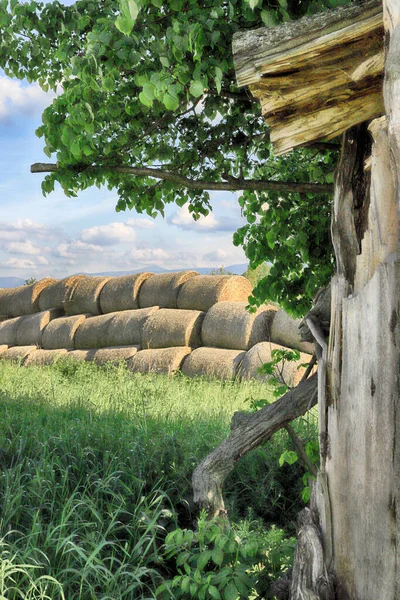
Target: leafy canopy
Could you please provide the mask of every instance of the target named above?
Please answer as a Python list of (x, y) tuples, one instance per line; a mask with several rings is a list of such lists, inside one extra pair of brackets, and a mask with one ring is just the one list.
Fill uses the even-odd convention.
[[(325, 282), (332, 270), (332, 255), (329, 234), (330, 196), (321, 188), (305, 194), (299, 183), (332, 183), (336, 151), (332, 148), (323, 153), (313, 149), (298, 150), (285, 158), (273, 158), (267, 130), (258, 105), (247, 91), (236, 87), (231, 48), (232, 36), (237, 30), (272, 25), (322, 7), (343, 4), (346, 0), (167, 0), (80, 0), (68, 8), (57, 1), (47, 4), (34, 1), (0, 0), (0, 65), (9, 76), (36, 82), (45, 90), (58, 90), (58, 95), (43, 114), (43, 124), (35, 133), (45, 141), (44, 153), (56, 160), (53, 171), (45, 177), (42, 186), (44, 194), (51, 192), (57, 180), (69, 197), (92, 185), (106, 185), (118, 193), (117, 211), (134, 208), (150, 215), (163, 214), (166, 203), (187, 204), (195, 219), (211, 210), (209, 189), (244, 190), (239, 200), (248, 223), (235, 234), (233, 243), (243, 245), (252, 267), (268, 262), (273, 263), (268, 278), (261, 280), (255, 290), (254, 304), (273, 299), (297, 312), (303, 311), (317, 288)], [(266, 191), (258, 184), (272, 181), (273, 190)], [(294, 185), (280, 194), (281, 181)]]

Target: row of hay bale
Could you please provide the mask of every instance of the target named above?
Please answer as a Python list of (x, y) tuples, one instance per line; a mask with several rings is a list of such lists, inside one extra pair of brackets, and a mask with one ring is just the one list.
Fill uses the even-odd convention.
[[(271, 359), (271, 351), (282, 346), (312, 353), (312, 345), (300, 341), (298, 323), (285, 313), (272, 306), (265, 306), (250, 314), (245, 308), (252, 286), (245, 278), (237, 276), (202, 276), (190, 271), (180, 273), (153, 275), (149, 273), (112, 278), (77, 276), (59, 281), (52, 280), (11, 290), (0, 290), (0, 311), (7, 314), (0, 318), (0, 358), (19, 360), (24, 364), (49, 364), (64, 355), (76, 360), (92, 360), (99, 364), (117, 360), (124, 360), (132, 371), (143, 372), (151, 371), (169, 373), (180, 370), (187, 376), (201, 375), (226, 379), (237, 377), (256, 377), (258, 367)], [(283, 367), (289, 377), (296, 380), (295, 373), (288, 373), (296, 367), (288, 364)], [(31, 313), (16, 315), (29, 305)], [(307, 357), (303, 356), (300, 362), (307, 362)]]
[(30, 285), (0, 289), (0, 320), (41, 312), (54, 308), (62, 309), (67, 316), (85, 314), (97, 315), (126, 310), (157, 306), (164, 308), (205, 311), (219, 301), (246, 301), (252, 290), (251, 284), (245, 277), (224, 275), (218, 276), (201, 275), (194, 271), (184, 271), (176, 273), (154, 274), (148, 272), (117, 277), (76, 275), (60, 280), (47, 278)]
[[(0, 360), (4, 359), (17, 362), (24, 366), (41, 366), (53, 364), (61, 358), (68, 358), (77, 361), (89, 361), (101, 366), (111, 363), (119, 363), (124, 362), (130, 371), (138, 373), (150, 373), (173, 374), (179, 371), (190, 378), (199, 376), (223, 380), (238, 379), (253, 379), (266, 380), (266, 376), (259, 373), (260, 366), (266, 362), (271, 361), (273, 349), (282, 349), (281, 346), (268, 342), (260, 342), (248, 351), (240, 351), (217, 348), (200, 347), (194, 350), (186, 346), (157, 349), (147, 349), (141, 350), (139, 346), (127, 346), (81, 350), (68, 350), (64, 348), (51, 350), (40, 349), (36, 346), (17, 346), (9, 348), (5, 345), (0, 345)], [(275, 375), (290, 385), (297, 384), (305, 369), (298, 366), (310, 361), (311, 356), (307, 354), (301, 354), (299, 362), (288, 362), (277, 365)]]

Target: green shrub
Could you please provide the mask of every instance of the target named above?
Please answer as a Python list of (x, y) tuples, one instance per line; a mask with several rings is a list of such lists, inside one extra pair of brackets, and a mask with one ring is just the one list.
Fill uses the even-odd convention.
[(273, 527), (268, 532), (247, 522), (241, 523), (239, 527), (229, 527), (219, 520), (208, 520), (203, 512), (198, 520), (196, 533), (189, 529), (177, 529), (168, 534), (165, 541), (164, 554), (165, 561), (174, 559), (177, 573), (173, 579), (164, 582), (157, 590), (157, 595), (161, 600), (180, 599), (206, 600), (210, 598), (218, 600), (235, 600), (249, 598), (273, 598), (272, 594), (269, 590), (269, 584), (286, 572), (291, 564), (296, 539), (287, 537), (283, 531)]

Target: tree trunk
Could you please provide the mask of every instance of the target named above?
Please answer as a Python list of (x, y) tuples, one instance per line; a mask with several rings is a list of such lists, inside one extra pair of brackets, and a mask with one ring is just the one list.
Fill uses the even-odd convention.
[(321, 469), (313, 495), (313, 509), (301, 523), (291, 591), (291, 600), (335, 598), (339, 600), (394, 600), (400, 598), (400, 575), (398, 550), (400, 526), (397, 507), (400, 500), (399, 401), (399, 328), (400, 266), (398, 242), (398, 219), (400, 184), (400, 8), (398, 0), (385, 0), (384, 11), (386, 33), (385, 100), (386, 116), (372, 122), (368, 128), (360, 126), (345, 133), (336, 183), (332, 222), (332, 234), (337, 260), (337, 273), (332, 282), (332, 317), (327, 362), (327, 380), (325, 394), (319, 398), (321, 454)]

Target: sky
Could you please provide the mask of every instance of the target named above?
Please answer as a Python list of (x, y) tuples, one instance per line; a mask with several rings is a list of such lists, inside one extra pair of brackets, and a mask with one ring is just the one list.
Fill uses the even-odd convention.
[(59, 278), (78, 272), (92, 273), (108, 271), (150, 270), (155, 265), (168, 269), (227, 266), (247, 262), (243, 249), (234, 247), (232, 241), (233, 232), (246, 222), (241, 215), (236, 193), (211, 192), (212, 213), (194, 223), (186, 206), (180, 208), (175, 205), (167, 206), (165, 218), (153, 218), (131, 211), (116, 213), (115, 208), (117, 197), (115, 193), (95, 187), (80, 193), (77, 198), (67, 198), (59, 187), (45, 198), (41, 193), (42, 174), (30, 174), (30, 165), (36, 162), (53, 162), (43, 152), (43, 140), (36, 137), (35, 130), (41, 123), (42, 110), (52, 101), (52, 94), (44, 93), (37, 85), (10, 79), (0, 71), (0, 277), (40, 278), (48, 276)]

